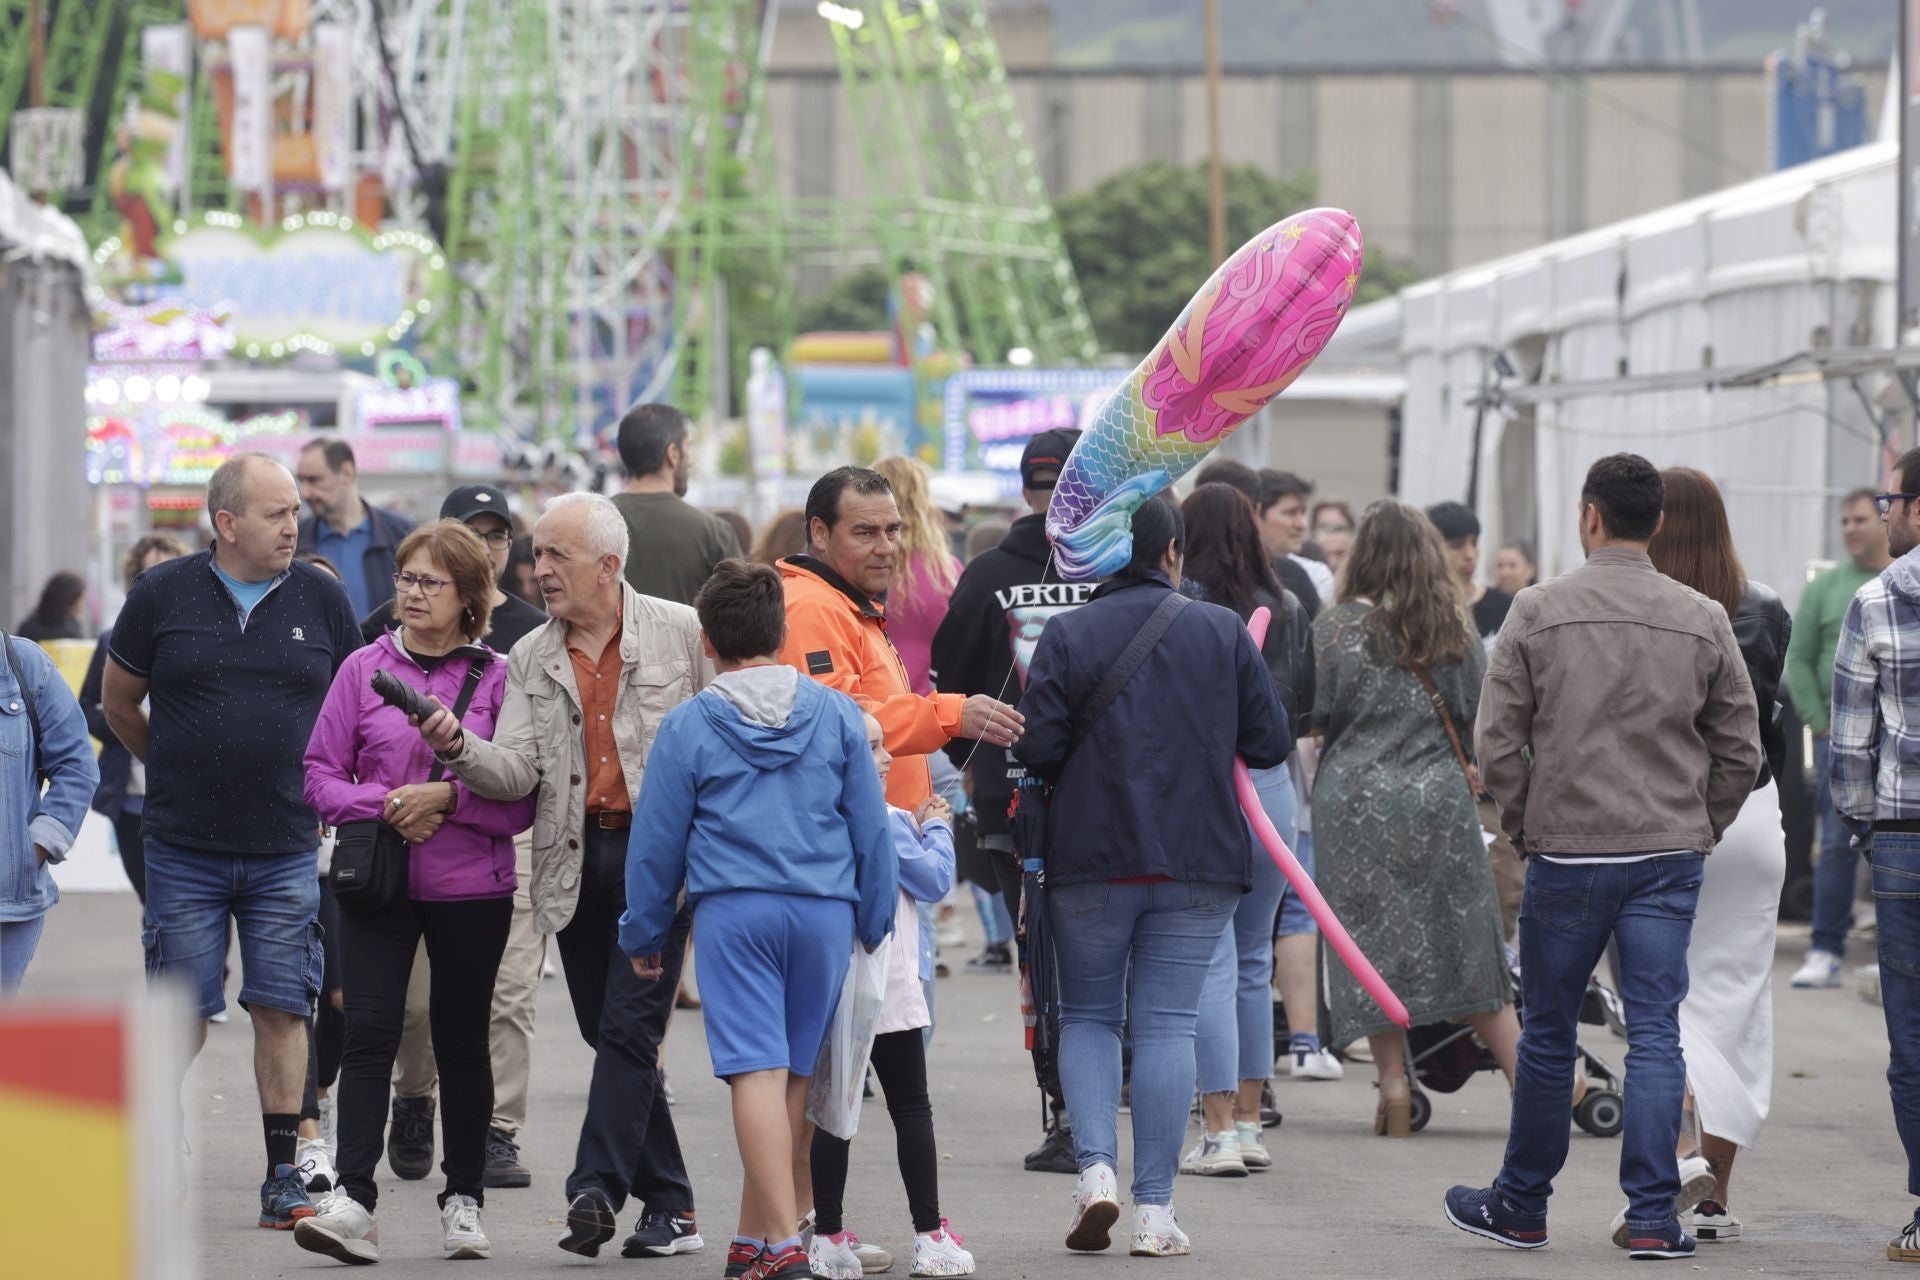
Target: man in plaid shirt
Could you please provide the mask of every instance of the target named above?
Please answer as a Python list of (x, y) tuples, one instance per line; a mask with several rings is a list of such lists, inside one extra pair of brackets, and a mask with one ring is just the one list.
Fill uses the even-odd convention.
[[(1909, 1159), (1909, 1193), (1920, 1197), (1920, 553), (1920, 448), (1906, 452), (1895, 466), (1896, 491), (1877, 495), (1877, 507), (1887, 523), (1893, 565), (1858, 590), (1848, 608), (1836, 651), (1829, 772), (1834, 804), (1871, 859), (1878, 920), (1878, 946), (1883, 1002), (1891, 1049), (1889, 1075), (1896, 1125)], [(1920, 1262), (1920, 1213), (1887, 1247), (1890, 1260)]]

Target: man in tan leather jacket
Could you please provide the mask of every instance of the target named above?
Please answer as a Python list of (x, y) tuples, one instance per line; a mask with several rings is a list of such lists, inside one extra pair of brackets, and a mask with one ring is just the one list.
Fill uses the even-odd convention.
[(1528, 864), (1519, 935), (1526, 1021), (1519, 1047), (1509, 1142), (1503, 1167), (1490, 1188), (1454, 1187), (1445, 1198), (1448, 1218), (1464, 1230), (1518, 1249), (1546, 1245), (1546, 1201), (1568, 1153), (1578, 1017), (1588, 981), (1611, 938), (1617, 942), (1630, 1048), (1620, 1175), (1629, 1208), (1615, 1221), (1614, 1241), (1636, 1258), (1690, 1258), (1695, 1245), (1680, 1220), (1713, 1186), (1711, 1173), (1682, 1182), (1675, 1154), (1685, 1080), (1677, 1012), (1688, 987), (1687, 953), (1705, 858), (1741, 808), (1763, 763), (1752, 682), (1723, 607), (1656, 571), (1645, 549), (1662, 522), (1664, 483), (1650, 461), (1621, 453), (1593, 463), (1582, 491), (1579, 522), (1585, 565), (1517, 596), (1492, 657), (1477, 718), (1477, 751), (1484, 785), (1500, 808), (1503, 829)]
[(689, 607), (637, 594), (623, 580), (629, 533), (617, 507), (599, 495), (571, 494), (556, 498), (534, 528), (536, 577), (552, 620), (511, 654), (507, 690), (492, 742), (465, 737), (446, 711), (429, 718), (421, 730), (440, 756), (476, 793), (511, 799), (539, 789), (533, 835), (533, 905), (539, 930), (556, 935), (580, 1031), (597, 1054), (574, 1170), (567, 1179), (568, 1233), (560, 1247), (590, 1257), (614, 1236), (616, 1212), (630, 1194), (647, 1204), (637, 1234), (652, 1253), (691, 1252), (702, 1245), (694, 1223), (692, 1191), (660, 1081), (657, 1052), (675, 994), (690, 918), (680, 911), (665, 951), (668, 972), (657, 982), (640, 980), (617, 944), (617, 925), (625, 906), (624, 872), (631, 815), (653, 737), (666, 713), (698, 692), (713, 674), (701, 651), (698, 618)]

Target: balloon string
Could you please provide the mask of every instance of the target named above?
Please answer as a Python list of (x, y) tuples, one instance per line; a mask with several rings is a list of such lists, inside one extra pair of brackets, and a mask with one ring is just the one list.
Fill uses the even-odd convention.
[[(996, 701), (1006, 704), (1006, 696), (1018, 667), (1017, 656), (1010, 652), (1008, 671), (1001, 687), (995, 696)], [(967, 772), (983, 740), (977, 737), (960, 766), (961, 773)], [(1047, 559), (1043, 567), (1041, 583), (1045, 583), (1054, 563), (1054, 549), (1050, 539)], [(1009, 644), (1012, 645), (1014, 638), (1009, 624)], [(1006, 749), (1011, 754), (1011, 746)]]

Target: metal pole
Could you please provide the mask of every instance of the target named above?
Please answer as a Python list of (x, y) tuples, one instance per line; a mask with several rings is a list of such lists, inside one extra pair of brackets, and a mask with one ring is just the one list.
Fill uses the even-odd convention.
[(1224, 178), (1221, 150), (1220, 114), (1220, 55), (1219, 0), (1204, 0), (1205, 18), (1205, 59), (1206, 105), (1210, 195), (1209, 222), (1210, 261), (1217, 267), (1227, 256)]
[(45, 73), (46, 37), (44, 0), (30, 0), (29, 88), (28, 101), (30, 107), (38, 109), (45, 106)]
[(1916, 68), (1910, 65), (1914, 37), (1912, 0), (1899, 0), (1898, 46), (1892, 69), (1900, 81), (1896, 98), (1899, 112), (1899, 159), (1897, 167), (1897, 210), (1896, 319), (1893, 337), (1894, 345), (1899, 346), (1919, 318), (1914, 315), (1912, 274), (1920, 265), (1911, 261), (1912, 224), (1915, 213), (1910, 185), (1912, 170), (1912, 148), (1917, 141), (1910, 136), (1910, 124), (1913, 113), (1912, 91)]

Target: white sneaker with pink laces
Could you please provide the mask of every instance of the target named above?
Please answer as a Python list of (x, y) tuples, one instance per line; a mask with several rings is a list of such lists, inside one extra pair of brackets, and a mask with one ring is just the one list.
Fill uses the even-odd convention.
[(971, 1253), (964, 1249), (962, 1238), (952, 1230), (950, 1223), (943, 1217), (940, 1230), (916, 1235), (910, 1277), (927, 1277), (967, 1276), (975, 1273), (975, 1261)]

